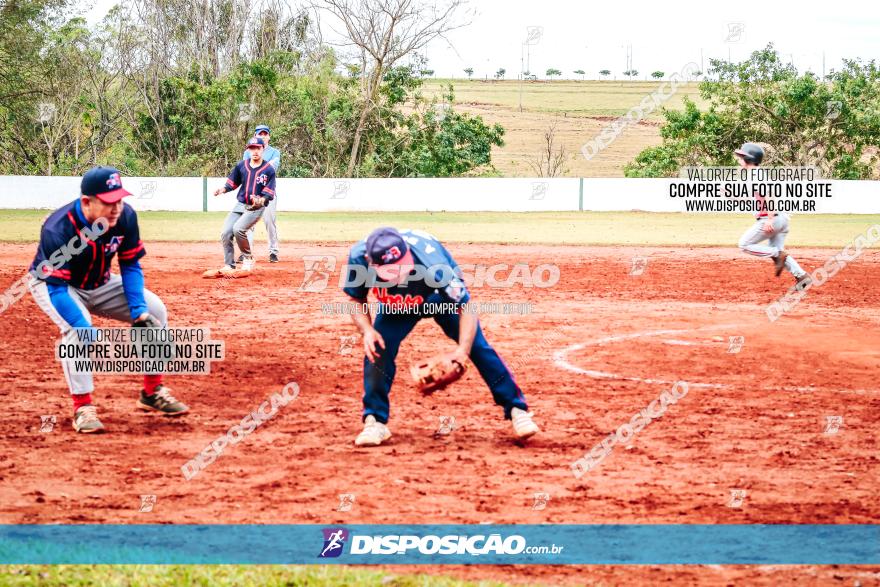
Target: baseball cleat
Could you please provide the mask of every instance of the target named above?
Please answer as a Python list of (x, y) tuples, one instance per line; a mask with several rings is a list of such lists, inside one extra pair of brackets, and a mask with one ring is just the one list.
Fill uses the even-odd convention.
[(272, 263), (277, 263), (279, 262), (279, 258), (277, 254), (272, 252), (269, 256), (269, 262)]
[(76, 432), (83, 433), (99, 433), (105, 430), (103, 425), (97, 417), (96, 407), (92, 405), (85, 405), (77, 409), (74, 415), (73, 422), (73, 427)]
[(242, 254), (240, 254), (237, 260), (237, 261), (239, 264), (243, 262), (245, 258), (245, 256), (242, 252)]
[(141, 390), (140, 398), (136, 406), (143, 410), (153, 410), (161, 412), (166, 415), (173, 416), (181, 415), (189, 411), (189, 407), (178, 400), (171, 394), (170, 388), (160, 384), (152, 395), (147, 395), (144, 390)]
[(364, 429), (355, 440), (355, 446), (378, 446), (391, 437), (391, 433), (386, 425), (377, 421), (373, 415), (368, 415), (364, 421)]
[(804, 275), (799, 276), (795, 276), (795, 283), (796, 281), (795, 288), (798, 289), (802, 289), (811, 284), (812, 280), (811, 276), (807, 273), (802, 274)]
[(241, 269), (246, 272), (250, 272), (254, 270), (255, 261), (252, 255), (245, 255), (243, 260), (241, 263)]
[(533, 422), (531, 413), (515, 407), (511, 411), (511, 417), (515, 435), (520, 439), (525, 439), (537, 434), (540, 430), (538, 426)]
[(784, 251), (780, 251), (777, 256), (772, 257), (775, 265), (775, 274), (778, 278), (780, 276), (785, 266), (785, 262), (788, 256), (788, 254)]

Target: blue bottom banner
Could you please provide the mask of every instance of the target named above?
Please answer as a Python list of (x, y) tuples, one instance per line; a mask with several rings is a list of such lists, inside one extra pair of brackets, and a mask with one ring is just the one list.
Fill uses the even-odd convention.
[(691, 564), (831, 564), (880, 565), (880, 525), (425, 525), (82, 525), (0, 525), (0, 564), (497, 564), (532, 564), (551, 565), (574, 564), (626, 565)]

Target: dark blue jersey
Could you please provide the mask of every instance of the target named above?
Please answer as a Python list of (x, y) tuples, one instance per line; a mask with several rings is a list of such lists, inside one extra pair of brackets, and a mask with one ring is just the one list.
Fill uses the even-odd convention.
[(417, 230), (401, 230), (400, 233), (408, 245), (418, 269), (417, 278), (410, 279), (402, 285), (390, 285), (380, 282), (372, 283), (367, 273), (369, 265), (365, 256), (366, 250), (366, 241), (362, 240), (351, 248), (348, 262), (346, 282), (343, 288), (344, 292), (351, 297), (360, 301), (366, 301), (371, 290), (381, 304), (399, 307), (416, 307), (428, 303), (440, 303), (463, 304), (469, 302), (470, 296), (461, 275), (461, 271), (452, 256), (438, 240), (428, 233)]
[(237, 195), (237, 200), (246, 205), (251, 204), (254, 196), (261, 196), (270, 201), (275, 198), (276, 178), (275, 168), (269, 161), (263, 161), (258, 167), (252, 167), (250, 160), (238, 162), (226, 180), (225, 189), (228, 192), (241, 185)]
[(120, 265), (135, 265), (146, 253), (139, 234), (138, 220), (135, 210), (127, 204), (123, 204), (123, 210), (116, 225), (111, 228), (99, 220), (90, 225), (83, 214), (79, 198), (53, 212), (43, 224), (38, 249), (30, 270), (35, 277), (51, 284), (72, 286), (79, 289), (90, 290), (105, 284), (109, 280), (112, 259), (118, 254)]

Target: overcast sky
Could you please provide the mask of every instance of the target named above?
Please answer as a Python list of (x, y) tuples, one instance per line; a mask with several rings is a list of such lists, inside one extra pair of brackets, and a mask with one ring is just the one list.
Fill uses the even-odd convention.
[[(470, 25), (449, 34), (449, 42), (437, 40), (426, 49), (430, 67), (440, 77), (464, 77), (463, 69), (470, 66), (475, 70), (474, 77), (492, 76), (500, 66), (506, 69), (508, 78), (516, 76), (528, 27), (542, 27), (540, 34), (533, 33), (533, 43), (528, 49), (530, 71), (542, 77), (548, 67), (560, 68), (566, 77), (574, 77), (572, 70), (583, 69), (594, 79), (600, 69), (608, 69), (618, 76), (626, 67), (626, 45), (632, 45), (632, 65), (643, 76), (655, 70), (673, 73), (689, 62), (700, 64), (701, 48), (706, 69), (710, 57), (744, 59), (752, 51), (772, 42), (786, 59), (793, 59), (795, 66), (822, 74), (823, 52), (827, 71), (839, 67), (842, 58), (880, 59), (880, 4), (852, 0), (788, 2), (726, 2), (719, 6), (693, 0), (646, 3), (592, 3), (567, 0), (543, 0), (535, 2), (520, 2), (508, 0), (472, 0), (468, 5)], [(98, 21), (117, 0), (94, 0), (93, 8), (87, 12), (90, 21)]]

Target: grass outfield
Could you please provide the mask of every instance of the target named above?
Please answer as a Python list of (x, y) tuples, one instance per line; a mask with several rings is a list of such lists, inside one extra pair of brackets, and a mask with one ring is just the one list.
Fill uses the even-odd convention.
[[(622, 116), (632, 107), (639, 104), (642, 99), (662, 86), (664, 80), (639, 81), (621, 80), (564, 80), (525, 82), (521, 86), (518, 80), (491, 80), (441, 79), (425, 79), (424, 88), (426, 96), (439, 96), (448, 84), (454, 85), (455, 102), (459, 104), (490, 104), (518, 110), (520, 102), (520, 90), (522, 90), (522, 105), (525, 110), (591, 116)], [(701, 105), (698, 82), (677, 83), (674, 93), (663, 106), (673, 109), (682, 109), (684, 96)], [(662, 116), (658, 110), (649, 115), (648, 120), (661, 120)], [(669, 94), (672, 87), (666, 79), (663, 94)]]
[(1, 585), (15, 587), (35, 586), (48, 587), (83, 587), (92, 585), (138, 587), (161, 587), (235, 585), (239, 587), (278, 586), (372, 587), (378, 585), (393, 587), (505, 587), (505, 583), (489, 582), (469, 582), (429, 575), (394, 575), (378, 570), (329, 566), (233, 565), (183, 565), (168, 566), (146, 565), (62, 565), (58, 566), (40, 565), (10, 565), (0, 567)]
[[(377, 227), (383, 225), (427, 230), (446, 242), (464, 242), (604, 245), (687, 246), (735, 246), (740, 236), (752, 221), (749, 216), (729, 215), (692, 215), (672, 213), (611, 212), (473, 213), (376, 212), (342, 213), (288, 213), (278, 214), (279, 229), (283, 242), (355, 242)], [(787, 246), (842, 247), (874, 224), (880, 223), (880, 215), (803, 215), (793, 219)], [(140, 212), (141, 235), (145, 241), (217, 241), (226, 213)], [(0, 215), (0, 242), (37, 242), (42, 219), (49, 213), (44, 210), (1, 210)], [(261, 221), (257, 229), (257, 240), (265, 240), (265, 230)]]

